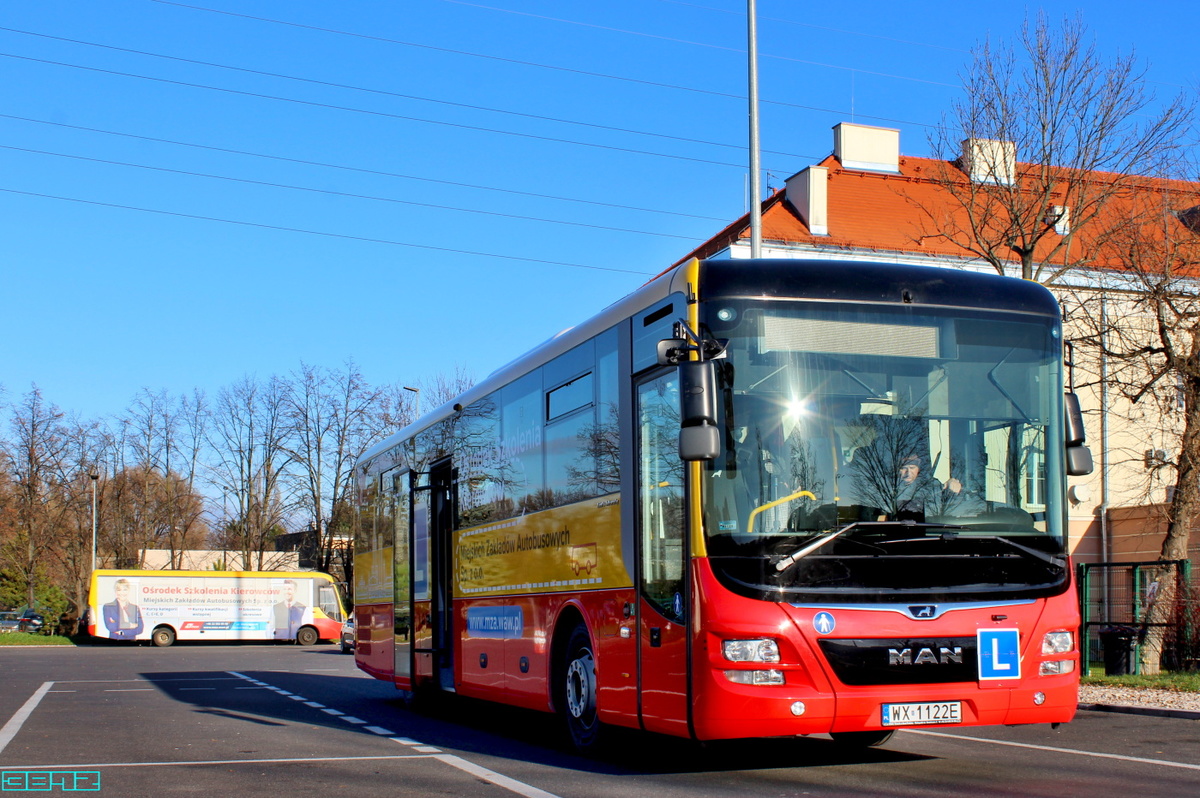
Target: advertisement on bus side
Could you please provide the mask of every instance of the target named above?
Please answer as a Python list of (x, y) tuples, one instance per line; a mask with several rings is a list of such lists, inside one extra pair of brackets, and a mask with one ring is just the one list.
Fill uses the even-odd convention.
[(459, 598), (573, 590), (625, 588), (633, 584), (622, 558), (619, 497), (615, 494), (457, 532), (455, 551), (455, 596)]
[(94, 580), (90, 608), (92, 633), (98, 637), (120, 640), (149, 640), (156, 625), (170, 625), (181, 639), (292, 640), (300, 627), (314, 624), (314, 579), (290, 576), (264, 577), (153, 575), (148, 572), (129, 571), (121, 574), (98, 574)]

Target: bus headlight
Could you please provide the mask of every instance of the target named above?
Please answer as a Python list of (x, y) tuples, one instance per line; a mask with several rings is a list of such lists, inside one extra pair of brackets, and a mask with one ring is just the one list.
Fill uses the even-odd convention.
[(1041, 663), (1039, 673), (1043, 676), (1068, 674), (1073, 672), (1075, 664), (1073, 660), (1063, 660), (1061, 661), (1047, 661)]
[(785, 678), (782, 671), (773, 669), (765, 670), (728, 670), (724, 671), (726, 678), (730, 681), (738, 684), (755, 685), (785, 685)]
[(725, 659), (732, 662), (755, 662), (774, 663), (780, 661), (780, 657), (778, 645), (774, 639), (765, 638), (763, 639), (733, 640), (726, 640), (722, 642), (722, 652)]
[(1051, 655), (1064, 654), (1074, 650), (1074, 636), (1072, 632), (1068, 631), (1053, 631), (1045, 634), (1043, 640), (1041, 653), (1044, 655)]

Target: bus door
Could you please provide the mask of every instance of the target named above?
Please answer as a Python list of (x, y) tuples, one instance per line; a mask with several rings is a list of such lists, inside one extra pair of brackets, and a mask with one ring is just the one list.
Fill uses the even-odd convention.
[(430, 531), (431, 527), (431, 514), (430, 509), (432, 490), (427, 472), (412, 472), (411, 479), (410, 508), (412, 563), (411, 582), (412, 586), (411, 623), (412, 683), (414, 688), (433, 681), (435, 652), (432, 630), (431, 569), (432, 560)]
[(452, 536), (456, 516), (454, 474), (450, 459), (435, 463), (430, 474), (429, 515), (430, 539), (430, 578), (431, 616), (434, 681), (441, 689), (451, 691), (455, 690), (453, 653), (454, 649)]
[(688, 682), (687, 587), (684, 485), (685, 465), (678, 456), (679, 420), (679, 377), (674, 369), (637, 386), (638, 577), (639, 591), (639, 666), (638, 671), (641, 723), (646, 730), (688, 735)]
[[(384, 485), (391, 488), (394, 535), (392, 573), (394, 675), (398, 683), (407, 682), (410, 688), (413, 675), (413, 654), (412, 625), (414, 590), (413, 574), (412, 513), (412, 489), (418, 475), (405, 467), (392, 473), (391, 486)], [(427, 547), (427, 526), (423, 519), (424, 538)], [(424, 588), (427, 593), (427, 583)]]

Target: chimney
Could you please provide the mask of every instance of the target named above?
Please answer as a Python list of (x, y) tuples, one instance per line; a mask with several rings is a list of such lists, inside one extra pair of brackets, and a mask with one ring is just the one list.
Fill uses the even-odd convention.
[(827, 167), (810, 166), (788, 179), (785, 185), (785, 199), (798, 211), (812, 235), (828, 236), (828, 212), (827, 191), (828, 171)]
[(962, 170), (969, 175), (972, 182), (999, 185), (1013, 185), (1015, 181), (1016, 165), (1015, 143), (1008, 141), (987, 139), (969, 138), (962, 142), (963, 152), (961, 164)]
[(834, 127), (834, 155), (845, 169), (861, 170), (894, 173), (899, 173), (899, 130), (867, 126), (842, 122)]

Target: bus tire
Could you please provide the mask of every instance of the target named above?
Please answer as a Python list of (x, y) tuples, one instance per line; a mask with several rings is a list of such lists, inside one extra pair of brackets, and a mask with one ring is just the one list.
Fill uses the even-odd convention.
[(316, 644), (320, 638), (318, 632), (313, 626), (304, 626), (297, 631), (296, 640), (297, 644), (303, 646), (310, 646)]
[(157, 626), (152, 632), (151, 639), (154, 645), (158, 647), (169, 647), (176, 641), (176, 632), (169, 626)]
[(845, 732), (833, 732), (829, 734), (837, 744), (848, 748), (864, 748), (880, 746), (887, 742), (894, 735), (894, 730), (879, 730), (877, 731)]
[(556, 706), (567, 730), (571, 742), (575, 749), (582, 752), (597, 749), (602, 738), (602, 725), (598, 716), (596, 682), (596, 661), (591, 641), (585, 626), (580, 622), (568, 636), (557, 680)]

